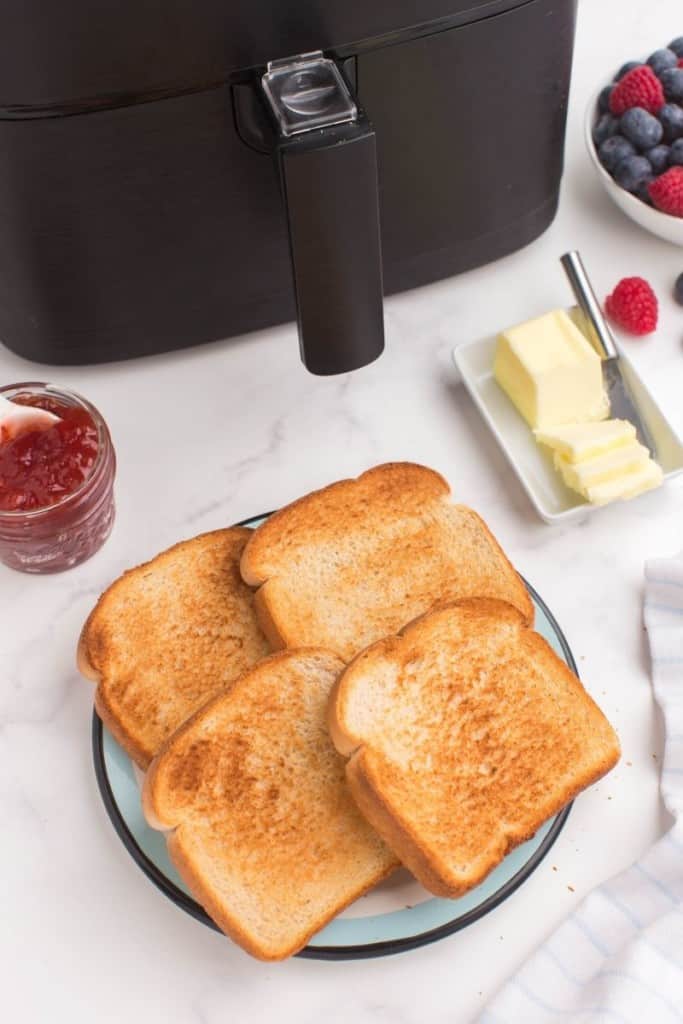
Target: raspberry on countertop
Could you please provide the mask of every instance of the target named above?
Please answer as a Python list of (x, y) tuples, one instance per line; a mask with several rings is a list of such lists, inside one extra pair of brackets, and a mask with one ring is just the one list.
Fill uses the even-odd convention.
[(612, 321), (632, 334), (641, 336), (651, 333), (656, 329), (658, 318), (658, 302), (655, 294), (648, 282), (640, 277), (629, 277), (621, 280), (605, 301), (605, 311)]

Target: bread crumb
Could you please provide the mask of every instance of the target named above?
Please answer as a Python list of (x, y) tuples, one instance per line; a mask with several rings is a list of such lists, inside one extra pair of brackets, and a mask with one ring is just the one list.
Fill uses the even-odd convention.
[(552, 868), (553, 871), (557, 872), (558, 870), (557, 866), (553, 865)]
[(632, 767), (632, 761), (626, 761), (626, 766)]
[(575, 888), (573, 886), (569, 885), (567, 887), (569, 891), (574, 892), (575, 892)]

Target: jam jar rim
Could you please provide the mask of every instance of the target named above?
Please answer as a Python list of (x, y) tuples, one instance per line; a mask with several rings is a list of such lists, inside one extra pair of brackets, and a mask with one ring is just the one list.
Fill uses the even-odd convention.
[(7, 391), (18, 394), (31, 389), (39, 389), (56, 398), (60, 396), (75, 400), (91, 417), (97, 429), (98, 441), (98, 450), (91, 472), (73, 491), (51, 504), (40, 508), (27, 510), (18, 509), (12, 510), (0, 510), (0, 521), (9, 521), (21, 519), (38, 519), (52, 514), (71, 503), (75, 503), (97, 481), (112, 451), (112, 442), (105, 419), (96, 407), (87, 399), (79, 393), (68, 388), (42, 381), (25, 381), (12, 384), (0, 386), (0, 395), (7, 398)]

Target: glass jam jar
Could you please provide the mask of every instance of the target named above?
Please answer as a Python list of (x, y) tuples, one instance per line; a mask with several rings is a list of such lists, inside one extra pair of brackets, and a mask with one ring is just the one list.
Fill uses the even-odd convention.
[(115, 513), (113, 490), (116, 465), (115, 453), (106, 423), (96, 408), (78, 394), (45, 383), (29, 382), (0, 387), (0, 396), (18, 404), (44, 409), (60, 418), (61, 422), (42, 430), (28, 429), (10, 441), (0, 442), (0, 561), (12, 568), (29, 573), (55, 573), (78, 565), (98, 551), (111, 532)]

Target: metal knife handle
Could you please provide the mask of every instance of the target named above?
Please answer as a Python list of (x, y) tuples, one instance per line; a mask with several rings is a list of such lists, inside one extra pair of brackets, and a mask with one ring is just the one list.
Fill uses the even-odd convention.
[(604, 318), (599, 304), (591, 285), (578, 251), (574, 250), (561, 256), (561, 262), (568, 278), (577, 302), (588, 322), (594, 342), (603, 358), (612, 358), (617, 357), (618, 353), (612, 333)]

